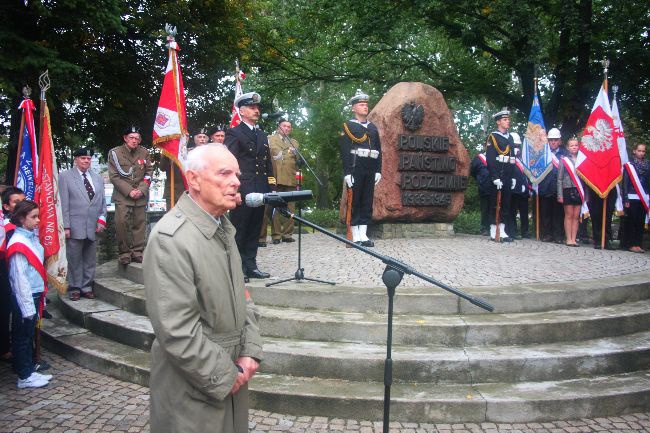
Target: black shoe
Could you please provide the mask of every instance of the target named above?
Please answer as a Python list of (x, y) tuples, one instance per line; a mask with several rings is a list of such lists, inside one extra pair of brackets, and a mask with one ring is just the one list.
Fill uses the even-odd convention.
[(599, 250), (601, 249), (601, 245), (599, 244), (594, 244), (594, 249)]
[(480, 235), (485, 236), (489, 236), (489, 230), (485, 229), (484, 229), (480, 231)]
[(264, 272), (263, 272), (258, 269), (253, 269), (255, 270), (251, 270), (247, 271), (246, 276), (250, 278), (262, 279), (269, 278), (271, 274)]
[(370, 240), (366, 240), (361, 242), (361, 245), (365, 247), (374, 247), (374, 242)]
[(281, 240), (279, 239), (273, 239), (272, 243), (275, 245), (280, 244)]
[(295, 242), (295, 239), (293, 238), (284, 238), (283, 237), (282, 242), (290, 243)]
[(47, 319), (51, 319), (54, 317), (45, 309), (43, 309), (42, 314), (42, 318)]
[(508, 243), (513, 242), (513, 239), (510, 237), (504, 237), (506, 238), (501, 238), (501, 242)]
[(35, 363), (34, 366), (34, 371), (37, 372), (41, 372), (50, 369), (50, 364), (43, 360), (40, 361)]
[(250, 281), (249, 277), (245, 276), (244, 277), (244, 281), (245, 283), (249, 283)]
[(522, 237), (524, 239), (529, 239), (531, 238), (530, 234), (525, 233), (527, 234), (522, 234), (521, 238)]
[(267, 247), (267, 243), (265, 242), (258, 242), (258, 247)]

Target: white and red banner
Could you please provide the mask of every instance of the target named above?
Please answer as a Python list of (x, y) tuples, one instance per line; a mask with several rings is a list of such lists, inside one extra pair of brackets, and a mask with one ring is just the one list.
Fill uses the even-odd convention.
[(65, 235), (58, 184), (58, 170), (51, 133), (49, 109), (43, 99), (42, 104), (40, 139), (39, 174), (37, 180), (38, 202), (40, 210), (39, 235), (40, 242), (44, 249), (45, 267), (49, 284), (55, 287), (59, 293), (65, 293), (67, 289), (67, 261), (65, 247)]
[(602, 198), (606, 197), (611, 189), (621, 180), (621, 159), (619, 151), (617, 134), (607, 93), (604, 82), (593, 107), (582, 137), (576, 165), (577, 170), (582, 179)]
[[(627, 152), (626, 143), (622, 121), (620, 117), (617, 101), (614, 92), (614, 97), (612, 105), (612, 114), (614, 123), (614, 127), (617, 134), (617, 142), (622, 166), (629, 161)], [(617, 194), (617, 198), (615, 206), (616, 213), (620, 216), (624, 214), (623, 203), (622, 201), (620, 184), (616, 186)]]
[(166, 68), (164, 80), (153, 129), (153, 145), (159, 147), (166, 156), (179, 166), (181, 173), (184, 173), (184, 168), (187, 157), (187, 146), (189, 138), (187, 126), (185, 93), (180, 66), (178, 62), (177, 53), (181, 49), (172, 36), (169, 36), (167, 45), (169, 53), (168, 63)]
[[(247, 76), (241, 71), (237, 67), (236, 74), (236, 79), (235, 94), (234, 101), (243, 94), (241, 82)], [(239, 108), (233, 103), (231, 121), (229, 127), (232, 128), (238, 125), (241, 121), (240, 113), (239, 112)]]

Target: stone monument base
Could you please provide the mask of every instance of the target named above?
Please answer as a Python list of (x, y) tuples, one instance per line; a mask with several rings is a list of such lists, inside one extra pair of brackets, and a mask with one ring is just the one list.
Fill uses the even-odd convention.
[(408, 238), (444, 238), (453, 237), (455, 234), (452, 223), (376, 223), (368, 226), (368, 236), (372, 239), (385, 239)]

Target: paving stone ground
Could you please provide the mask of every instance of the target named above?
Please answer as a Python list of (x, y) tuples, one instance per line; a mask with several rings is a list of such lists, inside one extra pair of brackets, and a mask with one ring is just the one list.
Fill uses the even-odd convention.
[[(145, 432), (149, 432), (149, 392), (148, 388), (115, 379), (83, 368), (54, 354), (45, 352), (43, 358), (53, 365), (48, 372), (55, 377), (46, 388), (22, 390), (16, 388), (16, 378), (8, 364), (0, 363), (0, 433), (46, 433)], [(390, 433), (535, 433), (650, 432), (650, 412), (609, 417), (563, 421), (504, 424), (487, 423), (477, 424), (448, 424), (390, 423)], [(382, 433), (381, 421), (340, 419), (322, 417), (285, 415), (256, 410), (251, 410), (249, 414), (249, 426), (252, 433), (285, 431), (291, 433), (320, 433), (329, 432), (352, 433)]]
[[(577, 248), (525, 239), (506, 244), (497, 244), (485, 236), (461, 235), (446, 239), (400, 239), (376, 240), (374, 250), (404, 262), (419, 271), (444, 283), (458, 287), (493, 286), (585, 280), (646, 272), (650, 269), (650, 253), (640, 254), (627, 251), (594, 250), (593, 245), (585, 245)], [(305, 276), (332, 281), (349, 286), (369, 287), (382, 286), (381, 276), (385, 266), (382, 262), (323, 234), (317, 233), (302, 236), (301, 266), (305, 269)], [(292, 277), (297, 268), (297, 242), (273, 245), (269, 242), (267, 248), (259, 248), (257, 261), (260, 268), (273, 276), (270, 280)], [(400, 287), (419, 287), (430, 285), (415, 277), (406, 275)], [(552, 269), (553, 273), (545, 272), (531, 273), (530, 269), (537, 269), (540, 263), (544, 263), (546, 269)], [(577, 268), (586, 272), (576, 272)]]

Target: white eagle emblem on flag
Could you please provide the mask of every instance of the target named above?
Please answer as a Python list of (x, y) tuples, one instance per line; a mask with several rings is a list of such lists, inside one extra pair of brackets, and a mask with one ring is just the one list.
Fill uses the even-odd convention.
[(581, 145), (593, 152), (603, 152), (610, 149), (613, 144), (613, 131), (608, 122), (603, 119), (599, 119), (595, 122), (595, 126), (587, 126), (585, 135), (581, 138)]
[(170, 121), (170, 117), (160, 111), (158, 111), (156, 116), (155, 123), (162, 129), (164, 129), (168, 125)]

